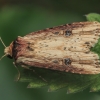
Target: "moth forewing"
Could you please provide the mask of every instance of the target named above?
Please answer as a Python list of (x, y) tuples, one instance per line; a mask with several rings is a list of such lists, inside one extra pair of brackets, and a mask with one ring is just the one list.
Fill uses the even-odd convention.
[(29, 67), (29, 66), (33, 67), (46, 68), (48, 69), (61, 71), (74, 73), (83, 74), (96, 74), (100, 73), (99, 57), (98, 54), (95, 53), (89, 50), (98, 42), (98, 41), (100, 34), (100, 23), (98, 22), (77, 22), (75, 23), (62, 25), (57, 27), (49, 28), (35, 32), (33, 32), (23, 37), (19, 37), (8, 47), (11, 52), (10, 53), (11, 56), (15, 59), (15, 63), (20, 65)]

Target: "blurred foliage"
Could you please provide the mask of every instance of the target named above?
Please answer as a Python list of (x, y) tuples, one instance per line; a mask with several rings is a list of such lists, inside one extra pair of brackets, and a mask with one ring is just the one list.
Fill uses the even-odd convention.
[[(99, 6), (99, 1), (97, 0), (89, 1), (85, 0), (83, 1), (77, 0), (71, 1), (73, 0), (63, 0), (65, 1), (60, 0), (56, 1), (57, 0), (32, 0), (34, 1), (28, 0), (13, 0), (15, 1), (9, 0), (0, 0), (0, 35), (2, 38), (5, 44), (8, 45), (19, 36), (23, 36), (31, 32), (49, 27), (56, 26), (67, 23), (75, 22), (84, 21), (86, 20), (84, 16), (82, 15), (85, 15), (91, 12), (93, 12), (100, 13)], [(17, 71), (14, 67), (11, 60), (5, 57), (0, 62), (0, 100), (51, 100), (52, 99), (57, 100), (67, 100), (65, 99), (72, 100), (83, 100), (98, 100), (100, 99), (99, 92), (97, 93), (90, 93), (86, 90), (82, 92), (80, 92), (76, 94), (72, 94), (66, 95), (66, 91), (69, 93), (76, 92), (80, 90), (82, 90), (88, 86), (92, 87), (90, 91), (97, 91), (98, 88), (99, 90), (99, 83), (97, 79), (98, 79), (98, 75), (92, 76), (85, 76), (85, 78), (87, 77), (87, 86), (84, 85), (84, 79), (83, 76), (80, 76), (83, 80), (82, 79), (83, 84), (82, 84), (77, 88), (76, 88), (78, 85), (71, 87), (65, 83), (65, 84), (62, 85), (59, 81), (58, 84), (55, 84), (55, 80), (53, 81), (48, 80), (50, 79), (45, 79), (47, 77), (41, 72), (42, 68), (39, 72), (37, 68), (36, 68), (34, 73), (27, 70), (21, 69), (24, 73), (20, 75), (23, 76), (18, 80), (22, 82), (14, 82), (13, 80)], [(54, 75), (57, 81), (58, 81), (57, 75), (59, 74), (59, 76), (63, 74), (67, 74), (64, 76), (70, 75), (70, 73), (61, 73), (54, 71), (55, 75), (54, 74), (52, 75), (52, 72), (53, 71), (49, 71), (51, 74), (47, 74), (52, 80), (52, 76), (51, 78), (50, 75), (53, 76)], [(4, 48), (1, 43), (0, 46), (0, 56), (2, 56)], [(60, 90), (56, 92), (47, 92), (48, 86), (48, 81), (52, 84), (50, 85), (49, 83), (49, 91)], [(26, 88), (28, 84), (28, 88), (33, 87), (35, 88), (33, 89), (26, 89)], [(76, 73), (72, 81), (76, 76), (78, 81), (79, 75), (78, 77)], [(91, 81), (91, 78), (96, 79), (95, 81)], [(62, 79), (62, 83), (66, 80)], [(39, 88), (35, 89), (37, 87), (42, 87), (44, 88)], [(33, 75), (31, 77), (29, 73)], [(44, 79), (47, 80), (47, 82), (44, 81)], [(88, 78), (89, 80), (90, 83), (88, 83)], [(69, 86), (66, 88), (64, 87)], [(91, 83), (94, 82), (94, 84)], [(27, 76), (28, 78), (25, 77)], [(40, 83), (42, 84), (37, 84)], [(83, 88), (80, 87), (82, 86)], [(61, 88), (62, 88), (64, 89), (60, 89)]]
[(87, 14), (89, 12), (95, 12), (100, 13), (99, 2), (100, 4), (99, 0), (90, 0), (92, 1), (88, 0), (89, 1), (85, 0), (73, 0), (75, 1), (71, 0), (62, 0), (64, 1), (60, 0), (0, 0), (0, 4), (1, 6), (8, 5), (22, 5), (30, 7), (36, 6), (37, 7), (43, 7), (45, 9), (55, 11), (59, 13), (59, 11), (64, 12), (68, 12), (66, 11), (74, 12), (72, 11), (79, 13), (83, 14), (83, 13)]

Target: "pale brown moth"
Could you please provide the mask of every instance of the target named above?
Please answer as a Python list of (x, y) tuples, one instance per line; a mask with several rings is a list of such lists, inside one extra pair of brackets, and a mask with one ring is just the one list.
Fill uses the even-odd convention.
[(16, 40), (13, 41), (10, 45), (11, 46), (6, 47), (4, 51), (5, 55), (10, 57), (14, 59), (15, 61), (16, 66), (19, 65), (23, 67), (29, 68), (29, 66), (34, 67), (44, 68), (48, 69), (61, 71), (74, 73), (83, 74), (96, 74), (100, 73), (100, 65), (99, 56), (95, 53), (91, 51), (90, 52), (90, 48), (94, 46), (97, 43), (100, 36), (100, 23), (98, 22), (75, 22), (77, 23), (67, 24), (63, 25), (38, 31), (34, 32), (31, 33), (23, 37), (18, 36)]

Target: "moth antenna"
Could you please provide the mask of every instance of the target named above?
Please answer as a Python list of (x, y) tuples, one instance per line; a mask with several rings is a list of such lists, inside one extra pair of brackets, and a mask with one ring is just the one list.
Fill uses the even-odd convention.
[(3, 41), (1, 37), (0, 36), (0, 40), (5, 48), (6, 48), (6, 46)]
[(18, 72), (18, 76), (16, 80), (17, 82), (19, 80), (21, 75), (20, 76), (20, 72), (18, 68), (15, 63), (14, 61), (13, 63)]
[[(0, 40), (4, 47), (6, 48), (6, 46), (3, 41), (1, 37), (0, 36)], [(0, 59), (0, 60), (6, 56), (8, 54), (4, 54)]]
[(6, 54), (4, 54), (0, 59), (0, 60), (6, 56), (8, 55)]

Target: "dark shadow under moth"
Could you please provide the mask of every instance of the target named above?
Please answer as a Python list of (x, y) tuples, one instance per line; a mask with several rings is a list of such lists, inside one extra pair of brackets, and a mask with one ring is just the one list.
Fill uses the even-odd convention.
[(51, 28), (49, 28), (35, 32), (33, 32), (23, 37), (18, 36), (16, 40), (11, 43), (10, 46), (6, 47), (4, 51), (6, 55), (11, 57), (15, 60), (15, 64), (18, 65), (23, 66), (21, 67), (26, 66), (27, 69), (29, 66), (34, 67), (44, 68), (48, 69), (61, 71), (74, 73), (83, 74), (96, 74), (100, 73), (100, 63), (98, 54), (95, 53), (90, 50), (98, 41), (100, 34), (100, 23), (98, 22), (75, 22), (77, 23), (67, 24)]

